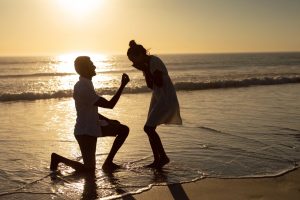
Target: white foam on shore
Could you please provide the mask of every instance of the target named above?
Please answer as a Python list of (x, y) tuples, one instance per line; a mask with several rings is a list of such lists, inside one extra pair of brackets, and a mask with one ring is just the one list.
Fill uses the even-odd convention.
[[(254, 78), (250, 78), (239, 80), (223, 80), (207, 82), (179, 82), (174, 84), (177, 91), (183, 91), (204, 90), (211, 89), (234, 88), (247, 87), (251, 86), (268, 85), (274, 85), (296, 83), (300, 83), (300, 76), (294, 76), (292, 77), (272, 77)], [(28, 100), (28, 101), (44, 99), (63, 98), (72, 97), (73, 90), (62, 90), (43, 93), (39, 92), (33, 92), (11, 93), (0, 93), (0, 102), (15, 101)], [(141, 86), (143, 87), (125, 88), (124, 93), (130, 94), (145, 93), (152, 91), (145, 86)], [(101, 88), (96, 91), (103, 95), (112, 95), (116, 93), (117, 88)]]

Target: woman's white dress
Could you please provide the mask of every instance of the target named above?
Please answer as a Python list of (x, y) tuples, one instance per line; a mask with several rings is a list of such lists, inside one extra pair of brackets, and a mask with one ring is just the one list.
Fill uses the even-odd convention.
[(168, 74), (168, 72), (163, 62), (159, 58), (155, 56), (151, 56), (150, 61), (149, 67), (151, 75), (157, 70), (161, 71), (163, 75), (163, 86), (159, 87), (153, 83), (153, 89), (151, 101), (146, 124), (148, 126), (154, 127), (161, 124), (175, 124), (182, 125), (182, 120), (180, 115), (180, 111), (179, 104), (174, 86)]

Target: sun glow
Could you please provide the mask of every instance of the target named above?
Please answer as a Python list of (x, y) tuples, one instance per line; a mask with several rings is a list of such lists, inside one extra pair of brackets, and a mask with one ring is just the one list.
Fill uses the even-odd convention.
[(90, 57), (92, 61), (97, 62), (105, 62), (108, 58), (108, 56), (103, 54), (90, 53), (86, 52), (75, 52), (73, 53), (63, 54), (58, 56), (58, 60), (62, 62), (69, 63), (73, 63), (75, 59), (79, 56), (88, 56)]
[(102, 5), (103, 1), (104, 0), (56, 0), (59, 5), (64, 11), (68, 11), (71, 14), (75, 16), (81, 17), (88, 14), (88, 13), (93, 11), (100, 7)]
[(79, 56), (89, 56), (95, 65), (96, 67), (96, 71), (105, 71), (105, 68), (110, 66), (110, 64), (106, 62), (109, 58), (109, 56), (103, 54), (99, 54), (83, 52), (73, 52), (75, 53), (64, 54), (57, 56), (58, 65), (57, 63), (56, 66), (56, 70), (57, 72), (61, 72), (74, 73), (74, 63), (75, 59)]
[[(93, 62), (96, 67), (96, 74), (101, 73), (106, 71), (110, 69), (110, 65), (111, 65), (109, 61), (110, 57), (106, 55), (102, 54), (89, 53), (85, 52), (73, 52), (75, 53), (63, 54), (56, 57), (55, 58), (56, 62), (52, 65), (54, 71), (59, 74), (60, 73), (66, 73), (69, 75), (67, 76), (58, 76), (56, 80), (56, 85), (60, 85), (56, 87), (58, 87), (62, 89), (67, 90), (73, 87), (73, 86), (78, 79), (78, 75), (75, 71), (74, 66), (74, 60), (79, 56), (89, 56)], [(104, 87), (106, 86), (102, 85), (105, 81), (106, 85), (111, 79), (112, 78), (108, 75), (102, 75), (100, 76), (98, 75), (94, 78), (97, 82), (96, 86), (99, 87)]]

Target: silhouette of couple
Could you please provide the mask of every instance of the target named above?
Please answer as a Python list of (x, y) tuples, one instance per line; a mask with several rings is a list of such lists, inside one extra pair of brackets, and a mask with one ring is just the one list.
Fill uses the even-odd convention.
[[(80, 75), (79, 80), (74, 87), (73, 97), (75, 101), (77, 116), (74, 132), (75, 137), (79, 145), (83, 159), (83, 163), (68, 159), (55, 153), (52, 153), (50, 167), (51, 170), (57, 170), (59, 163), (63, 163), (73, 168), (77, 171), (90, 172), (94, 172), (96, 168), (95, 158), (97, 138), (110, 136), (115, 137), (112, 147), (101, 169), (111, 171), (121, 167), (113, 162), (114, 157), (126, 139), (129, 133), (129, 128), (125, 125), (116, 120), (112, 120), (105, 117), (98, 113), (98, 107), (108, 108), (113, 109), (120, 97), (123, 90), (130, 80), (127, 74), (122, 74), (121, 84), (114, 96), (109, 100), (97, 95), (92, 82), (92, 77), (96, 75), (95, 66), (88, 56), (81, 56), (76, 58), (74, 63), (76, 72)], [(161, 124), (182, 124), (177, 96), (176, 92), (164, 63), (158, 57), (150, 55), (144, 47), (133, 40), (129, 43), (127, 54), (129, 60), (133, 62), (133, 67), (143, 72), (147, 86), (152, 90), (152, 96), (150, 106), (146, 123), (144, 127), (144, 131), (148, 136), (150, 144), (154, 157), (154, 162), (145, 167), (157, 168), (161, 168), (169, 162), (169, 158), (166, 154), (159, 136), (156, 131), (156, 127)]]

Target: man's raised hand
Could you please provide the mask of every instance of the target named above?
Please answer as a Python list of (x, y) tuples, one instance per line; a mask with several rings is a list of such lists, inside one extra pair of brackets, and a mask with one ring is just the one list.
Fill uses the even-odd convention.
[(120, 83), (124, 86), (127, 85), (127, 84), (130, 80), (128, 75), (125, 73), (123, 73), (122, 78), (122, 82)]

